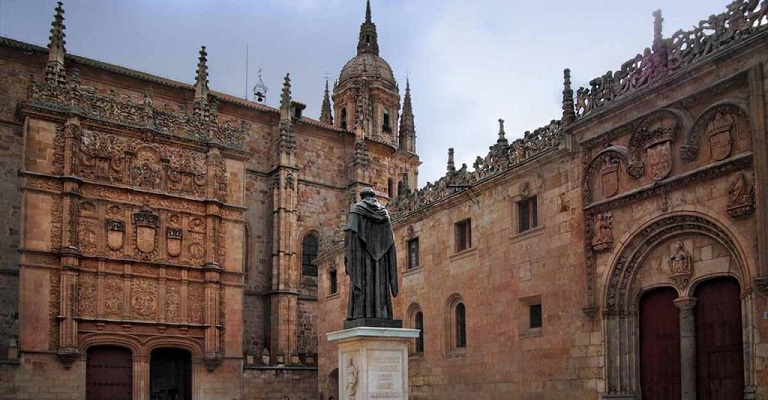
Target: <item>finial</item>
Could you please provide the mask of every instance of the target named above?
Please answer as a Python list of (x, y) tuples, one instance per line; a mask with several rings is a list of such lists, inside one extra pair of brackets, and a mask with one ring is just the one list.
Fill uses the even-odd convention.
[(662, 22), (663, 24), (662, 12), (659, 8), (653, 12), (654, 22), (654, 45), (655, 45), (662, 40)]
[(207, 56), (206, 47), (202, 45), (199, 53), (199, 57), (197, 66), (195, 82), (195, 87), (196, 91), (195, 96), (196, 99), (207, 99), (208, 93), (208, 77)]
[(575, 110), (573, 96), (573, 91), (571, 87), (570, 69), (566, 68), (564, 71), (564, 85), (562, 107), (563, 108), (562, 121), (563, 125), (567, 125), (575, 120)]
[(448, 152), (448, 158), (447, 169), (448, 173), (452, 173), (456, 171), (455, 165), (454, 162), (454, 149), (449, 147)]
[(366, 9), (366, 18), (365, 22), (367, 23), (371, 23), (372, 22), (371, 11), (370, 0), (367, 0)]
[(399, 139), (399, 148), (408, 152), (415, 153), (415, 141), (416, 133), (410, 89), (409, 79), (407, 77), (406, 82), (406, 89), (400, 118)]
[(291, 105), (291, 84), (290, 75), (288, 72), (284, 78), (284, 82), (282, 90), (280, 108), (281, 110), (285, 109), (289, 109)]
[(502, 144), (508, 144), (508, 143), (505, 137), (504, 123), (504, 119), (499, 118), (501, 119), (498, 119), (499, 125), (499, 130), (498, 134), (499, 138), (498, 137), (497, 143)]

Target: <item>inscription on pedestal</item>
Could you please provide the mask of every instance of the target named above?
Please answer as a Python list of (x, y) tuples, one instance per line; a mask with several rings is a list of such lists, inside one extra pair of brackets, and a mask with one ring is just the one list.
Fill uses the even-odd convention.
[(403, 399), (402, 358), (401, 352), (395, 351), (387, 351), (375, 350), (368, 353), (369, 376), (368, 383), (368, 390), (369, 398), (374, 399)]

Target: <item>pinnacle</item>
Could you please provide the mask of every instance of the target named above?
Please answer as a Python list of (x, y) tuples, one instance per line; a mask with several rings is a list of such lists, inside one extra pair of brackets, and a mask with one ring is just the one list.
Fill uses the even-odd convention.
[(65, 25), (63, 24), (64, 18), (63, 13), (64, 15), (63, 2), (58, 2), (55, 11), (54, 21), (51, 23), (52, 27), (50, 31), (51, 34), (49, 38), (49, 50), (54, 48), (59, 50), (64, 51), (65, 39)]
[(291, 84), (290, 75), (288, 72), (284, 78), (284, 82), (282, 90), (281, 99), (281, 103), (280, 107), (281, 109), (285, 108), (289, 108), (291, 104)]

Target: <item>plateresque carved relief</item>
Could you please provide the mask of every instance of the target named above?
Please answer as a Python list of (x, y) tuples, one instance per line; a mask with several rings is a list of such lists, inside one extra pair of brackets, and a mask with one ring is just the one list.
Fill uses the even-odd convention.
[(743, 172), (740, 172), (731, 178), (728, 189), (728, 193), (727, 210), (729, 215), (733, 218), (740, 218), (751, 214), (754, 210), (754, 204), (755, 200), (754, 191), (754, 186), (749, 183), (746, 176)]
[(680, 123), (676, 114), (668, 109), (653, 113), (639, 122), (637, 130), (631, 135), (629, 146), (629, 164), (626, 171), (634, 178), (638, 179), (644, 175), (647, 170), (652, 179), (657, 181), (666, 178), (672, 170), (673, 162), (672, 145), (680, 128)]
[(672, 246), (672, 252), (669, 258), (669, 274), (670, 279), (678, 288), (683, 289), (688, 285), (690, 279), (693, 275), (693, 265), (691, 255), (685, 248), (683, 241), (676, 241)]
[(595, 216), (594, 229), (594, 236), (592, 240), (592, 247), (594, 251), (599, 252), (611, 249), (613, 244), (613, 221), (611, 212), (606, 212), (604, 213), (600, 213)]

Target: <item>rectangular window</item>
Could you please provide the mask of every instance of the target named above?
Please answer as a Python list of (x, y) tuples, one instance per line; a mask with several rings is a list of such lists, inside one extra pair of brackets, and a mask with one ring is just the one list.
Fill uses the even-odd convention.
[(462, 221), (455, 224), (456, 240), (456, 251), (459, 252), (468, 249), (472, 247), (471, 238), (471, 219), (467, 219)]
[(419, 266), (419, 238), (414, 238), (416, 239), (409, 240), (407, 248), (408, 250), (408, 269), (415, 268)]
[(524, 232), (537, 227), (538, 225), (537, 199), (535, 196), (518, 202), (519, 232)]
[(529, 306), (529, 328), (540, 328), (543, 326), (542, 313), (542, 308), (541, 304), (533, 304)]
[(332, 270), (330, 271), (329, 272), (329, 294), (333, 294), (337, 293), (338, 288), (337, 287), (337, 272), (336, 270)]

